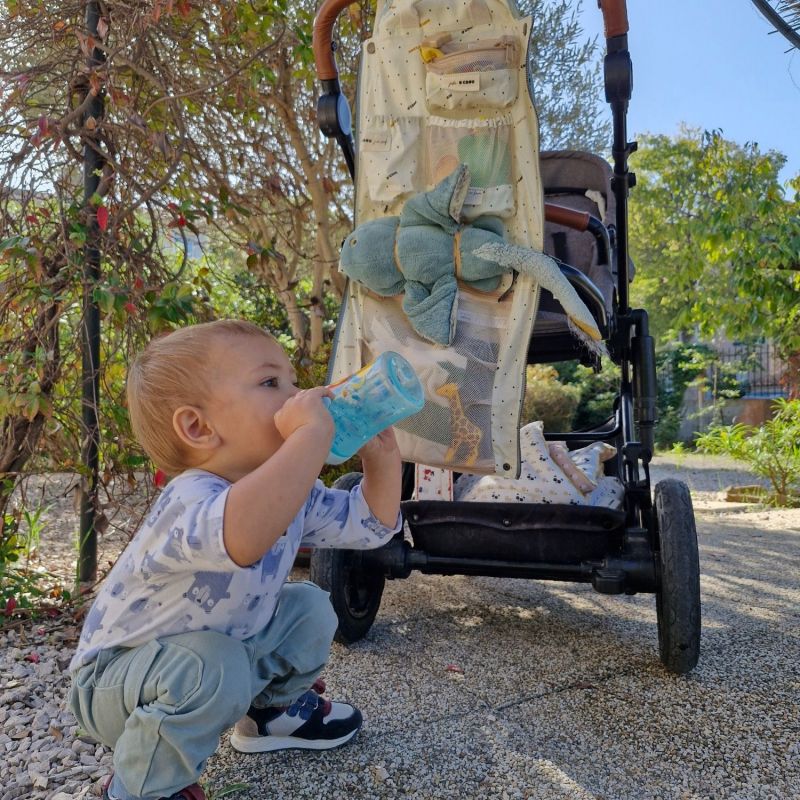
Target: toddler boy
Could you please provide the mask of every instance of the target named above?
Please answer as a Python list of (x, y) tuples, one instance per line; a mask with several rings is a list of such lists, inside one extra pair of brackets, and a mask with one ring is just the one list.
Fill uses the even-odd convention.
[(103, 797), (120, 800), (205, 797), (196, 782), (225, 729), (236, 723), (230, 743), (238, 750), (251, 753), (291, 748), (328, 749), (348, 742), (361, 726), (361, 713), (352, 705), (324, 700), (319, 675), (327, 659), (337, 620), (326, 593), (310, 582), (285, 582), (300, 546), (372, 548), (387, 542), (400, 527), (400, 457), (391, 428), (362, 447), (363, 482), (349, 492), (326, 489), (318, 478), (333, 437), (333, 421), (322, 400), (332, 393), (323, 387), (300, 391), (288, 356), (271, 336), (248, 322), (226, 320), (186, 327), (152, 341), (130, 368), (127, 399), (134, 433), (157, 467), (173, 477), (105, 581), (88, 614), (70, 670), (73, 678), (70, 705), (82, 727), (94, 738), (114, 749), (114, 774)]

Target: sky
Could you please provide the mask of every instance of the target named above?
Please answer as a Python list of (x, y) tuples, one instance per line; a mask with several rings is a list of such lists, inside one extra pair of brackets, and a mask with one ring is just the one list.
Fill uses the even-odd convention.
[[(721, 129), (725, 137), (738, 143), (757, 142), (762, 151), (777, 149), (789, 159), (780, 176), (783, 182), (800, 173), (800, 51), (787, 52), (789, 43), (773, 30), (749, 0), (628, 0), (629, 48), (633, 63), (634, 83), (628, 118), (629, 140), (642, 133), (677, 135), (681, 122), (703, 129)], [(604, 53), (602, 15), (595, 0), (583, 0), (580, 20), (587, 35), (599, 34)]]

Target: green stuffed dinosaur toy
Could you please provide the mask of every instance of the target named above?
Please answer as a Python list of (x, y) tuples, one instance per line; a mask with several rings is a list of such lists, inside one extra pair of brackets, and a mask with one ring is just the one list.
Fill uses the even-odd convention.
[(458, 280), (479, 291), (490, 292), (497, 289), (504, 274), (512, 270), (531, 275), (541, 287), (550, 291), (563, 307), (575, 335), (595, 350), (600, 346), (601, 336), (593, 317), (552, 258), (532, 249), (513, 245), (504, 238), (504, 225), (498, 217), (480, 216), (470, 224), (459, 223), (462, 208), (470, 186), (470, 173), (466, 164), (461, 164), (432, 190), (412, 196), (405, 204), (400, 215), (372, 220), (358, 226), (346, 239), (340, 257), (340, 268), (346, 275), (380, 296), (404, 295), (402, 307), (415, 331), (424, 339), (446, 347), (452, 343), (456, 325), (458, 301)]

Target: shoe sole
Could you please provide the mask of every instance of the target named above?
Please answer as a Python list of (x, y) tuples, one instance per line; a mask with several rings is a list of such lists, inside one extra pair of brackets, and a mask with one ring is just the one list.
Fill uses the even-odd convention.
[(269, 752), (290, 749), (317, 750), (327, 750), (336, 748), (343, 745), (353, 738), (360, 728), (358, 728), (337, 739), (325, 740), (320, 739), (312, 740), (306, 740), (291, 736), (281, 737), (277, 736), (249, 737), (233, 733), (230, 738), (230, 742), (233, 748), (240, 752), (247, 753), (254, 753)]

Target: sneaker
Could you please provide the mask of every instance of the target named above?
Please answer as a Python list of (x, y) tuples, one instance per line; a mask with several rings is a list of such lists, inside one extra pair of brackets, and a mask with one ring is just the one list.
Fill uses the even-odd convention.
[[(162, 798), (162, 800), (207, 800), (204, 792), (200, 786), (195, 783), (173, 794), (168, 798)], [(110, 775), (103, 788), (102, 796), (102, 800), (115, 800), (109, 793), (109, 788), (113, 779), (113, 774)]]
[(321, 696), (325, 684), (319, 681), (288, 707), (275, 707), (260, 709), (251, 706), (246, 716), (235, 724), (230, 743), (238, 751), (248, 753), (266, 752), (287, 749), (327, 750), (341, 746), (350, 740), (362, 726), (362, 715), (358, 709), (349, 704), (329, 701)]

